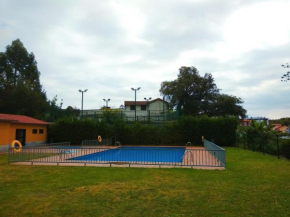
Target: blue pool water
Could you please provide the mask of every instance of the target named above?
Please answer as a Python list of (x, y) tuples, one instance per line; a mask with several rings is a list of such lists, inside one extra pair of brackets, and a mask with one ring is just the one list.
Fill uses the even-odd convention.
[(94, 161), (105, 162), (111, 161), (124, 162), (164, 162), (177, 163), (181, 163), (186, 148), (156, 147), (121, 147), (114, 149), (110, 149), (95, 153), (82, 156), (69, 159), (70, 160)]

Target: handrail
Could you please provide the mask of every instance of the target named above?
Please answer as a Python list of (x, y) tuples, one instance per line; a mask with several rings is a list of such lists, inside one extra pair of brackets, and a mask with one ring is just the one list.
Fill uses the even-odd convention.
[(224, 149), (213, 143), (205, 139), (204, 140), (204, 146), (218, 161), (224, 166), (226, 166), (225, 149)]
[(118, 140), (117, 142), (116, 140), (115, 145), (122, 146), (120, 142)]

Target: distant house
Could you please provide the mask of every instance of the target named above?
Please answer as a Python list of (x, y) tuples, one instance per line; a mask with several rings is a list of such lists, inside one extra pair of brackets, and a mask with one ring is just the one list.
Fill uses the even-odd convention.
[(253, 120), (257, 122), (258, 123), (264, 122), (266, 127), (267, 126), (269, 125), (269, 119), (265, 117), (252, 117), (248, 118), (250, 117), (247, 118), (242, 120), (241, 122), (241, 126), (249, 126), (251, 125), (251, 121)]
[(136, 111), (136, 118), (139, 120), (161, 120), (165, 118), (164, 116), (168, 113), (168, 103), (160, 98), (156, 98), (156, 99), (149, 101), (135, 101), (125, 101), (124, 104), (125, 108), (122, 112), (126, 115), (127, 118), (131, 118), (135, 116), (135, 109)]
[(159, 98), (153, 100), (146, 102), (148, 101), (136, 101), (136, 109), (135, 106), (135, 101), (125, 101), (124, 103), (126, 112), (127, 111), (134, 111), (135, 109), (138, 111), (153, 111), (160, 112), (167, 111), (168, 109), (167, 102)]
[(272, 124), (273, 128), (272, 129), (276, 131), (280, 131), (278, 130), (283, 126), (280, 124)]
[(281, 132), (290, 134), (290, 127), (286, 126), (282, 126), (279, 130)]
[(243, 126), (250, 126), (251, 122), (251, 120), (244, 119), (242, 120), (240, 125)]
[(176, 117), (169, 115), (168, 103), (160, 98), (156, 98), (156, 99), (148, 101), (136, 101), (136, 107), (135, 105), (135, 101), (124, 101), (124, 105), (120, 106), (120, 108), (118, 109), (112, 109), (108, 108), (107, 110), (101, 109), (84, 110), (83, 113), (83, 118), (87, 118), (96, 119), (101, 121), (104, 112), (107, 111), (115, 112), (117, 116), (118, 116), (125, 120), (126, 121), (135, 121), (135, 110), (136, 112), (136, 120), (139, 121), (157, 121), (172, 120)]
[(7, 148), (12, 141), (17, 140), (21, 142), (23, 146), (28, 145), (32, 145), (45, 143), (47, 139), (47, 127), (49, 123), (33, 118), (26, 116), (21, 115), (5, 114), (0, 114), (0, 149)]
[(278, 131), (276, 132), (286, 133), (290, 133), (290, 128), (287, 126), (283, 126), (280, 124), (272, 124), (273, 126), (273, 130)]

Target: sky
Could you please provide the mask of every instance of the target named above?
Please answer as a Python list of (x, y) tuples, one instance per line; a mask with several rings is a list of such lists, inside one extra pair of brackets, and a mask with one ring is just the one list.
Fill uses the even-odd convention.
[(6, 46), (11, 44), (13, 40), (19, 38), (27, 50), (34, 53), (41, 74), (40, 79), (49, 100), (57, 95), (59, 102), (63, 98), (63, 108), (69, 106), (81, 108), (81, 90), (89, 89), (84, 95), (84, 109), (98, 109), (106, 104), (102, 99), (110, 99), (109, 106), (116, 109), (126, 101), (134, 100), (135, 95), (131, 88), (142, 87), (137, 93), (137, 101), (145, 98), (162, 98), (159, 91), (161, 82), (176, 80), (180, 66), (195, 66), (202, 77), (206, 73), (211, 73), (221, 93), (237, 96), (244, 100), (243, 105), (250, 117), (264, 116), (272, 119), (290, 116), (290, 82), (281, 82), (280, 77), (288, 71), (280, 65), (290, 62), (290, 25), (289, 0), (145, 0), (41, 0), (0, 0), (0, 52), (5, 52)]

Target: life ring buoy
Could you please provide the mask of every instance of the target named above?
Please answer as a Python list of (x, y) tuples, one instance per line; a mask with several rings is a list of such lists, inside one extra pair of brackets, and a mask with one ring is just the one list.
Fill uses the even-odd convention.
[[(22, 146), (21, 142), (17, 141), (19, 140), (14, 140), (11, 144), (12, 150), (15, 152), (21, 152), (22, 148)], [(18, 148), (15, 147), (15, 144), (19, 145), (18, 146)]]
[(101, 144), (102, 140), (102, 139), (100, 135), (98, 136), (98, 140)]

